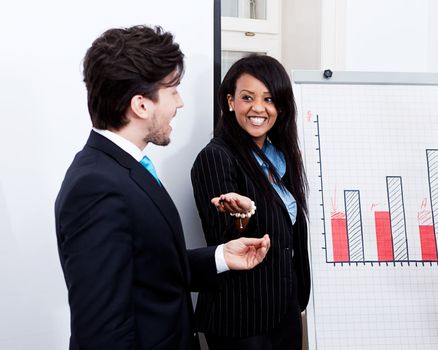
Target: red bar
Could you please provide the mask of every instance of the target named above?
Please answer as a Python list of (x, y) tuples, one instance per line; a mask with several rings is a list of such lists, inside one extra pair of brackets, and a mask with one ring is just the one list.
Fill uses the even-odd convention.
[(422, 260), (429, 261), (438, 261), (437, 256), (437, 250), (435, 236), (434, 229), (432, 225), (419, 225), (420, 239), (421, 242)]
[(385, 211), (375, 211), (375, 223), (377, 242), (378, 257), (378, 261), (393, 261), (394, 259), (392, 240), (390, 221), (390, 216), (389, 212)]
[(345, 213), (333, 213), (331, 217), (332, 238), (333, 242), (333, 258), (335, 262), (344, 262), (349, 261), (348, 241), (347, 236), (347, 224), (346, 220)]

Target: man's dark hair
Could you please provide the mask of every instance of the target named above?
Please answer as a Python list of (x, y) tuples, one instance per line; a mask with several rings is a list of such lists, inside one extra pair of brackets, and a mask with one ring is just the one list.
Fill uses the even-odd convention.
[[(173, 41), (173, 35), (159, 27), (152, 28), (147, 26), (133, 26), (135, 27), (108, 30), (95, 40), (87, 52), (84, 59), (84, 81), (86, 85), (88, 96), (88, 107), (93, 126), (99, 129), (113, 129), (118, 130), (128, 123), (125, 114), (133, 96), (141, 95), (156, 102), (158, 89), (163, 86), (172, 86), (178, 84), (184, 71), (183, 55), (178, 44)], [(176, 72), (172, 79), (164, 81), (172, 72)]]

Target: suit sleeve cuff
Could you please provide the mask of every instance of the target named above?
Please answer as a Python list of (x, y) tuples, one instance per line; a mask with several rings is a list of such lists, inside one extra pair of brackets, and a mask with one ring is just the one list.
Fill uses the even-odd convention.
[(225, 260), (224, 253), (223, 248), (224, 250), (224, 244), (219, 244), (221, 245), (218, 245), (215, 251), (215, 255), (216, 269), (218, 274), (223, 273), (221, 272), (229, 271), (229, 267), (227, 265)]

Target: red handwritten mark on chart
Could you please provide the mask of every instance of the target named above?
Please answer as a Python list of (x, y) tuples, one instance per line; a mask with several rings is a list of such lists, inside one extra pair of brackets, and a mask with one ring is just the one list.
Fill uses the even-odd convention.
[(370, 211), (373, 211), (376, 207), (380, 205), (380, 203), (372, 203), (370, 209)]
[(307, 110), (306, 116), (306, 118), (305, 116), (307, 122), (310, 122), (313, 118), (313, 113), (309, 110), (308, 112)]

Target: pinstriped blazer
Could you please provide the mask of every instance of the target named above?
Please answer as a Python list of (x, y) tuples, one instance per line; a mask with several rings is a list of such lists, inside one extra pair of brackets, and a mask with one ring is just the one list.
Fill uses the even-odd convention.
[[(242, 337), (264, 333), (277, 325), (287, 310), (294, 305), (299, 304), (300, 309), (304, 310), (308, 302), (310, 291), (310, 278), (307, 245), (307, 225), (303, 214), (298, 212), (297, 221), (293, 227), (286, 208), (278, 196), (278, 201), (268, 200), (260, 188), (251, 178), (222, 139), (214, 138), (198, 155), (192, 168), (191, 175), (195, 199), (207, 244), (214, 245), (226, 242), (242, 235), (249, 237), (262, 237), (266, 232), (270, 235), (271, 247), (263, 263), (250, 271), (231, 271), (220, 275), (221, 287), (218, 291), (199, 294), (196, 310), (196, 322), (198, 330), (220, 336)], [(235, 227), (234, 219), (228, 215), (218, 212), (210, 202), (212, 198), (228, 192), (235, 192), (255, 200), (257, 211), (242, 234)]]

